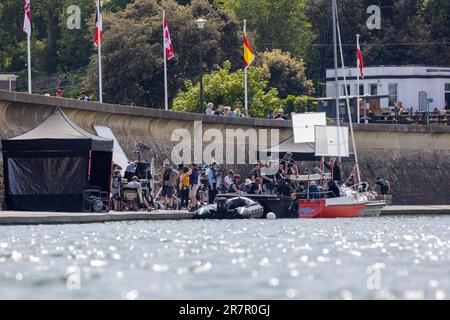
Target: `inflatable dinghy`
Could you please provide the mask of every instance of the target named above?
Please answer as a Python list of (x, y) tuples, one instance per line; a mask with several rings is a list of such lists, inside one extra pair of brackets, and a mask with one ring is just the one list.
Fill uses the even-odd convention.
[(257, 202), (251, 199), (244, 197), (235, 197), (230, 199), (222, 198), (222, 197), (217, 199), (217, 203), (215, 204), (209, 205), (202, 207), (196, 211), (194, 218), (201, 219), (240, 219), (261, 218), (264, 214), (264, 208)]

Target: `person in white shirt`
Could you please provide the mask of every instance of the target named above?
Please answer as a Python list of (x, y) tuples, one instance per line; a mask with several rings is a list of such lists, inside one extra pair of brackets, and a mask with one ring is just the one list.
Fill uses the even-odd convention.
[(136, 176), (134, 176), (130, 182), (126, 185), (126, 188), (135, 189), (137, 190), (140, 204), (143, 204), (146, 209), (150, 209), (150, 207), (148, 203), (144, 197), (143, 196), (142, 191), (142, 187), (138, 177)]
[(214, 115), (214, 104), (210, 102), (209, 104), (208, 102), (207, 109), (206, 108), (205, 113), (206, 115), (210, 115), (210, 116)]
[(78, 99), (78, 100), (83, 101), (89, 101), (89, 99), (85, 91), (82, 91), (80, 94), (79, 98)]
[(230, 186), (233, 182), (233, 178), (234, 174), (233, 170), (230, 170), (228, 175), (224, 178), (224, 184), (226, 188), (226, 190), (228, 190)]

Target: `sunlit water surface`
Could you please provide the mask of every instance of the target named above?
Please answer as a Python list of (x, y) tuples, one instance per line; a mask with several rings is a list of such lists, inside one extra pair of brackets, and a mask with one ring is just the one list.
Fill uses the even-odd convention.
[(450, 297), (450, 217), (437, 217), (414, 216), (326, 220), (293, 220), (173, 221), (41, 226), (0, 226), (0, 299), (267, 299), (446, 299)]

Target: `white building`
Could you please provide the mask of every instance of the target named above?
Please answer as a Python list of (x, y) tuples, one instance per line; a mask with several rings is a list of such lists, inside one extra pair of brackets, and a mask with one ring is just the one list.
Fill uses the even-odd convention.
[[(375, 95), (389, 95), (391, 98), (381, 99), (379, 108), (388, 108), (393, 106), (399, 99), (408, 110), (428, 110), (432, 111), (435, 108), (441, 109), (445, 107), (450, 108), (450, 67), (405, 66), (381, 66), (377, 67), (364, 67), (365, 78), (360, 80), (360, 95), (366, 94)], [(346, 68), (346, 73), (349, 95), (357, 95), (357, 82), (356, 77), (359, 70), (356, 68)], [(334, 69), (327, 69), (326, 74), (327, 80), (326, 92), (328, 97), (335, 96), (334, 79)], [(343, 83), (343, 72), (340, 68), (338, 74), (340, 80), (339, 91), (339, 95), (345, 95), (345, 89)]]

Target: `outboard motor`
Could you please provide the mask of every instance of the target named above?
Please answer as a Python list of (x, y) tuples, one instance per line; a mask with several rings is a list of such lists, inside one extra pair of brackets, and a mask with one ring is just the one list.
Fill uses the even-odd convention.
[(224, 218), (227, 214), (229, 207), (228, 203), (226, 198), (222, 198), (222, 197), (217, 199), (217, 212), (219, 216), (224, 216)]
[(216, 212), (216, 208), (215, 205), (207, 205), (209, 206), (204, 206), (200, 208), (197, 210), (195, 215), (194, 218), (203, 219), (212, 219), (214, 216)]

